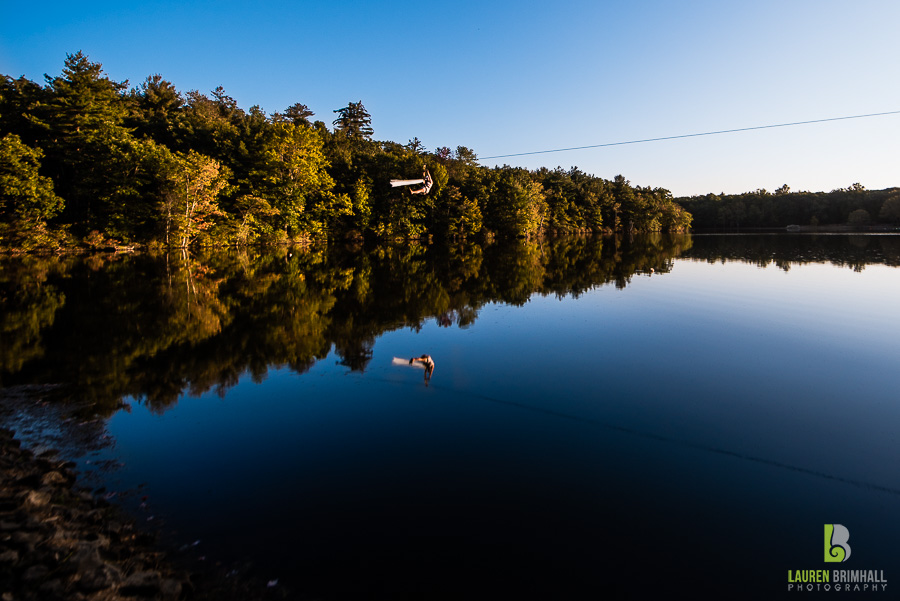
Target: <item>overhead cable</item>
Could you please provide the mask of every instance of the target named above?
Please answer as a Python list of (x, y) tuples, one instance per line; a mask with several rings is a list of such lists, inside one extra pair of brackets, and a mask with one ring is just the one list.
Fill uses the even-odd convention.
[(552, 153), (625, 145), (705, 136), (778, 128), (837, 121), (855, 119), (892, 115), (900, 114), (900, 110), (886, 112), (820, 119), (787, 123), (757, 126), (706, 132), (624, 141), (557, 149), (536, 151), (481, 157), (477, 158), (480, 161), (503, 158)]

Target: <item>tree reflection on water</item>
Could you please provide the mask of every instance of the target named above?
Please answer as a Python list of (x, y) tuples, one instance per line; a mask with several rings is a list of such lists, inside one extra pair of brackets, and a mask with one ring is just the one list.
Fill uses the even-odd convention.
[(91, 411), (108, 416), (129, 395), (161, 413), (186, 392), (195, 395), (214, 389), (223, 394), (246, 372), (259, 382), (271, 368), (287, 367), (301, 374), (334, 350), (341, 364), (354, 371), (366, 370), (378, 336), (400, 328), (420, 329), (429, 318), (446, 327), (467, 327), (475, 322), (483, 305), (496, 302), (522, 306), (533, 295), (577, 296), (597, 286), (626, 287), (636, 274), (668, 273), (677, 257), (716, 261), (741, 261), (789, 269), (794, 263), (829, 262), (859, 270), (872, 263), (900, 266), (900, 236), (701, 236), (652, 234), (638, 237), (576, 237), (490, 244), (363, 246), (300, 249), (287, 247), (186, 253), (71, 256), (20, 256), (3, 259), (0, 277), (0, 385), (63, 384), (69, 397), (89, 402)]

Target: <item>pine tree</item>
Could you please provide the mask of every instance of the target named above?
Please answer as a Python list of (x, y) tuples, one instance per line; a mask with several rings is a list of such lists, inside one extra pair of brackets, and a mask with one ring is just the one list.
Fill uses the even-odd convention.
[(130, 227), (126, 198), (139, 195), (133, 187), (135, 164), (131, 152), (134, 139), (124, 124), (128, 113), (128, 107), (124, 94), (128, 82), (114, 82), (104, 75), (101, 64), (91, 62), (81, 51), (67, 56), (62, 74), (56, 77), (47, 76), (49, 97), (45, 105), (39, 108), (37, 118), (45, 129), (48, 140), (45, 146), (47, 172), (54, 178), (58, 192), (67, 200), (64, 215), (65, 221), (116, 235), (124, 234)]
[(139, 88), (132, 91), (132, 95), (136, 109), (134, 117), (130, 120), (135, 128), (135, 134), (149, 136), (155, 141), (171, 147), (176, 146), (176, 133), (184, 106), (184, 99), (171, 82), (165, 80), (157, 74), (148, 77)]
[(296, 103), (289, 107), (282, 113), (275, 113), (271, 120), (276, 123), (287, 122), (297, 125), (311, 125), (309, 118), (316, 114), (304, 104)]
[(338, 113), (338, 118), (333, 121), (336, 132), (340, 132), (346, 137), (350, 139), (363, 140), (371, 140), (374, 131), (371, 126), (371, 117), (363, 105), (361, 101), (354, 103), (349, 103), (348, 106), (332, 112)]

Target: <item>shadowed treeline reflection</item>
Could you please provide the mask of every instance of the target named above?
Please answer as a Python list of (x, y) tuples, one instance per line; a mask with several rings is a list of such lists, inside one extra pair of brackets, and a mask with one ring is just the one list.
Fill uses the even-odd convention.
[(492, 302), (522, 305), (533, 295), (577, 295), (607, 283), (623, 289), (635, 274), (670, 272), (676, 256), (711, 261), (737, 260), (787, 269), (796, 262), (829, 262), (860, 269), (871, 263), (900, 265), (900, 237), (886, 236), (702, 236), (651, 234), (639, 237), (578, 237), (506, 244), (414, 245), (297, 250), (284, 248), (196, 254), (11, 257), (0, 263), (0, 384), (63, 384), (69, 396), (91, 403), (93, 412), (112, 413), (125, 396), (135, 397), (160, 412), (185, 393), (197, 394), (216, 389), (223, 393), (246, 373), (260, 381), (272, 367), (287, 367), (301, 374), (333, 351), (350, 370), (365, 370), (377, 337), (397, 328), (418, 328), (431, 318), (442, 326), (466, 327), (476, 321), (481, 307)]
[(200, 254), (67, 256), (63, 257), (20, 256), (4, 259), (0, 276), (1, 383), (5, 386), (20, 384), (64, 384), (68, 395), (91, 403), (93, 411), (112, 412), (126, 395), (140, 399), (156, 410), (163, 410), (185, 392), (196, 394), (215, 389), (224, 392), (246, 372), (261, 380), (271, 367), (288, 367), (301, 374), (334, 349), (342, 364), (353, 370), (365, 370), (376, 339), (386, 331), (407, 327), (418, 328), (433, 317), (441, 326), (469, 326), (486, 303), (524, 304), (533, 294), (574, 295), (607, 283), (624, 288), (635, 273), (667, 272), (674, 258), (690, 246), (689, 237), (653, 234), (637, 239), (585, 237), (505, 244), (444, 246), (414, 245), (301, 250), (284, 248)]
[(761, 235), (694, 235), (692, 246), (682, 257), (714, 262), (739, 261), (754, 264), (761, 267), (772, 265), (787, 271), (795, 264), (816, 263), (829, 263), (861, 272), (869, 264), (879, 264), (891, 266), (900, 266), (900, 235), (806, 235), (765, 234)]

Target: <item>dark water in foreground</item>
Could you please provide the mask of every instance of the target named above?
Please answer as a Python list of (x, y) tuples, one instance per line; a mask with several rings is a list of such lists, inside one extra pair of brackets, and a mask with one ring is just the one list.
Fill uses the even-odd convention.
[[(900, 582), (900, 470), (900, 369), (900, 238), (892, 236), (657, 236), (644, 239), (576, 239), (515, 246), (411, 247), (197, 257), (127, 257), (9, 261), (2, 263), (2, 385), (61, 383), (103, 417), (115, 446), (81, 459), (84, 470), (104, 459), (123, 463), (118, 470), (93, 474), (111, 490), (139, 489), (148, 497), (146, 510), (186, 543), (197, 540), (211, 561), (250, 558), (260, 575), (292, 590), (328, 598), (599, 598), (609, 594), (654, 599), (682, 594), (693, 598), (894, 598)], [(884, 570), (885, 592), (788, 592), (788, 570)], [(853, 554), (844, 564), (823, 562), (823, 524), (846, 525)], [(424, 353), (435, 358), (433, 377), (394, 360)]]

